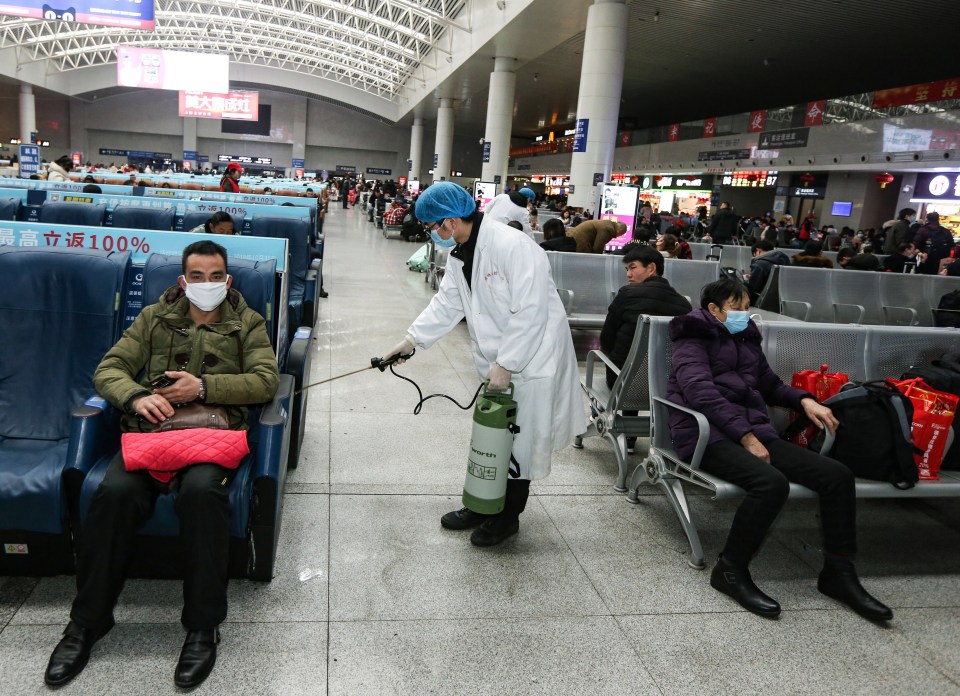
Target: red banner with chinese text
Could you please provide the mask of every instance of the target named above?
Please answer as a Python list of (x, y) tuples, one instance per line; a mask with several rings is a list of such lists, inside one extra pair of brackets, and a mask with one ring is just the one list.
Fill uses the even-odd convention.
[(179, 91), (179, 116), (184, 117), (190, 117), (256, 121), (258, 119), (259, 97), (259, 92), (232, 92), (225, 94), (201, 92)]
[(714, 116), (714, 118), (709, 118), (704, 120), (703, 138), (707, 138), (714, 137), (716, 134), (716, 124), (717, 120)]
[(669, 128), (668, 137), (668, 142), (674, 142), (678, 141), (680, 125), (678, 124), (671, 124)]
[(806, 110), (804, 116), (804, 126), (806, 127), (822, 125), (826, 107), (826, 100), (811, 101), (807, 103)]
[(751, 112), (748, 132), (752, 133), (763, 132), (765, 128), (766, 113), (765, 109)]
[(872, 107), (877, 108), (884, 108), (912, 104), (927, 103), (960, 98), (960, 77), (936, 82), (932, 82), (884, 90), (875, 91)]

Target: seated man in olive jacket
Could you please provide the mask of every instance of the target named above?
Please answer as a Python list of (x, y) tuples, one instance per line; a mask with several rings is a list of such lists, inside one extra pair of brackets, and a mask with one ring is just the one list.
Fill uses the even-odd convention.
[[(121, 424), (123, 432), (147, 432), (174, 414), (174, 406), (197, 402), (226, 406), (231, 430), (246, 430), (247, 405), (271, 401), (279, 385), (278, 367), (262, 317), (248, 306), (238, 291), (231, 289), (225, 248), (205, 239), (185, 247), (182, 258), (183, 276), (154, 304), (146, 307), (102, 360), (93, 377), (96, 390), (123, 414)], [(179, 470), (174, 479), (163, 485), (146, 471), (127, 471), (121, 452), (112, 461), (91, 502), (79, 542), (77, 560), (77, 593), (64, 635), (50, 657), (44, 680), (50, 686), (64, 685), (84, 669), (94, 643), (114, 627), (113, 609), (124, 583), (125, 573), (138, 529), (152, 514), (157, 497), (179, 488), (176, 504), (184, 559), (183, 608), (181, 622), (188, 632), (175, 673), (175, 684), (182, 688), (194, 688), (208, 676), (215, 663), (219, 624), (226, 619), (230, 509), (228, 488), (235, 472), (215, 464), (199, 462)], [(163, 376), (167, 386), (156, 384)]]
[[(664, 258), (660, 252), (650, 246), (636, 246), (623, 257), (628, 283), (619, 289), (609, 308), (600, 337), (601, 349), (618, 367), (622, 367), (630, 351), (638, 320), (641, 315), (675, 316), (685, 314), (692, 310), (690, 302), (676, 291), (662, 275), (664, 271)], [(616, 376), (609, 368), (606, 376), (609, 387), (615, 382)]]

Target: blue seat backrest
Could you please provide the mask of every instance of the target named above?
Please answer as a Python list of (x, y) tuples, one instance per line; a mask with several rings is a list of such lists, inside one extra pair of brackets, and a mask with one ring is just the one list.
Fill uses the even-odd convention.
[[(252, 235), (261, 237), (284, 238), (288, 240), (290, 273), (302, 285), (310, 265), (310, 251), (309, 247), (310, 225), (308, 221), (303, 219), (263, 216), (258, 216), (253, 218), (252, 229)], [(298, 283), (292, 283), (293, 289)]]
[(0, 247), (0, 413), (0, 437), (54, 440), (69, 437), (70, 412), (93, 394), (92, 375), (103, 356), (114, 343), (120, 318), (120, 301), (130, 263), (130, 253), (106, 252), (72, 248), (22, 248)]
[(0, 220), (7, 221), (13, 221), (17, 219), (20, 207), (20, 200), (17, 198), (0, 198)]
[[(214, 213), (199, 211), (185, 213), (183, 220), (183, 231), (188, 232), (198, 226), (204, 224)], [(243, 215), (230, 215), (234, 223), (234, 230), (236, 234), (242, 231), (245, 218)]]
[[(275, 313), (276, 260), (254, 261), (242, 259), (233, 259), (228, 262), (228, 273), (233, 277), (231, 287), (239, 291), (248, 305), (266, 319), (268, 334), (276, 349), (276, 337), (274, 327), (276, 318)], [(170, 287), (175, 284), (182, 271), (182, 262), (179, 256), (152, 254), (148, 257), (144, 270), (143, 288), (145, 304), (152, 304)]]
[(167, 231), (172, 230), (175, 210), (171, 207), (159, 209), (144, 208), (120, 204), (113, 209), (113, 226), (123, 228)]
[(106, 204), (102, 204), (63, 202), (46, 202), (41, 206), (40, 217), (41, 222), (53, 224), (67, 224), (87, 226), (101, 226), (105, 216)]

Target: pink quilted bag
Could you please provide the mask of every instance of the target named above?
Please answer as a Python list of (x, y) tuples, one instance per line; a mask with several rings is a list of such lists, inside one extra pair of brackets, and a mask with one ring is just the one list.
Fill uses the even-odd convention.
[(198, 463), (213, 463), (229, 469), (235, 469), (249, 452), (246, 431), (203, 428), (147, 433), (124, 433), (121, 439), (122, 451), (126, 470), (131, 471), (145, 470), (154, 478), (162, 482), (169, 482), (181, 468)]

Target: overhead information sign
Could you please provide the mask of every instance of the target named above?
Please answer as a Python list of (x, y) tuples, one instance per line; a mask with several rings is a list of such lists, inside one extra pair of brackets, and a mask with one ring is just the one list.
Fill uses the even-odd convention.
[(119, 86), (194, 92), (206, 92), (224, 94), (229, 92), (229, 55), (206, 54), (122, 45), (117, 47), (117, 81)]
[(27, 0), (19, 2), (0, 2), (0, 14), (11, 15), (40, 19), (149, 30), (154, 30), (154, 0)]

